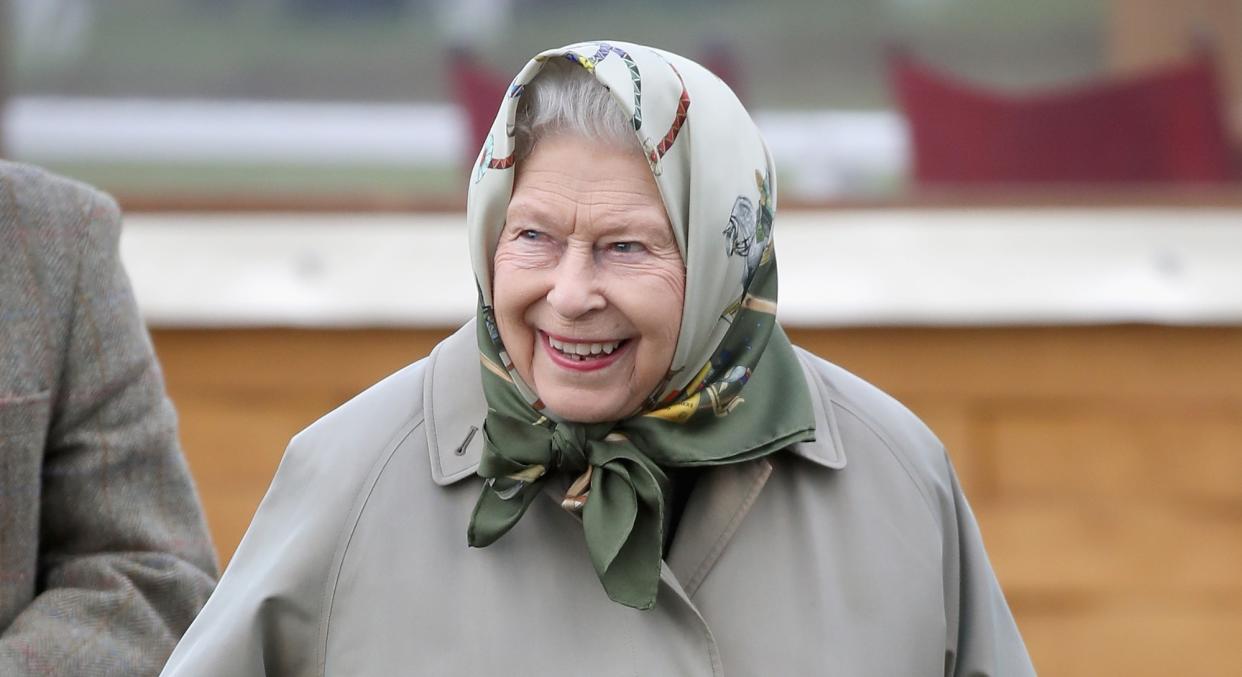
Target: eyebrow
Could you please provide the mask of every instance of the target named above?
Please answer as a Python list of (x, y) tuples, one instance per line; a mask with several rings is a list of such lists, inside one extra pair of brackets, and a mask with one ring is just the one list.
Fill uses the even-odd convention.
[(619, 234), (637, 233), (671, 241), (676, 240), (670, 226), (662, 220), (657, 220), (653, 218), (634, 218), (627, 215), (616, 218), (605, 218), (600, 220), (597, 226), (598, 233), (603, 237), (615, 236)]
[(531, 220), (541, 223), (556, 222), (561, 220), (554, 215), (551, 211), (543, 207), (541, 203), (530, 201), (520, 202), (515, 206), (511, 203), (507, 209), (507, 216), (510, 220), (521, 219)]
[[(628, 211), (615, 211), (598, 218), (595, 225), (598, 234), (605, 237), (634, 232), (676, 241), (671, 224), (665, 221), (666, 217), (662, 211), (657, 212), (653, 210), (644, 210), (641, 216), (634, 216)], [(530, 223), (552, 228), (564, 227), (564, 218), (536, 201), (527, 201), (511, 205), (507, 215), (506, 228), (516, 227)]]

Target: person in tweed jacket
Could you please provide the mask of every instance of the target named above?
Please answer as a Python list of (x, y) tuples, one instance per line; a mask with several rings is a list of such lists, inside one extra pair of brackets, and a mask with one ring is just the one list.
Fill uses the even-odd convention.
[(155, 675), (214, 587), (216, 563), (196, 493), (178, 444), (175, 415), (118, 254), (120, 218), (116, 204), (101, 192), (33, 167), (0, 161), (0, 676)]

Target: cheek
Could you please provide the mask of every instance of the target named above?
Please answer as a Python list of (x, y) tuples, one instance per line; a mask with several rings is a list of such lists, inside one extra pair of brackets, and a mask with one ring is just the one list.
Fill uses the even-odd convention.
[(671, 360), (671, 352), (680, 332), (680, 326), (683, 312), (685, 284), (684, 270), (679, 267), (676, 271), (671, 271), (662, 282), (661, 288), (665, 291), (661, 299), (662, 303), (655, 317), (663, 331), (668, 338), (669, 359)]
[(626, 313), (641, 334), (643, 348), (639, 351), (629, 386), (632, 406), (636, 407), (652, 393), (670, 369), (680, 331), (685, 285), (684, 270), (679, 262), (674, 266), (669, 266), (643, 276), (643, 283), (629, 285)]
[(493, 304), (497, 325), (501, 338), (514, 361), (520, 367), (526, 362), (530, 348), (533, 344), (533, 334), (524, 319), (528, 309), (541, 298), (540, 285), (543, 276), (537, 270), (526, 264), (526, 257), (499, 249), (493, 261)]
[(641, 329), (643, 334), (668, 353), (669, 361), (679, 333), (684, 300), (685, 274), (680, 262), (669, 262), (617, 282), (618, 293), (626, 297), (626, 313)]
[(501, 245), (494, 256), (492, 273), (493, 297), (498, 311), (503, 299), (510, 307), (513, 303), (530, 302), (530, 297), (537, 297), (539, 293), (538, 288), (544, 280), (542, 257), (521, 247), (506, 243)]

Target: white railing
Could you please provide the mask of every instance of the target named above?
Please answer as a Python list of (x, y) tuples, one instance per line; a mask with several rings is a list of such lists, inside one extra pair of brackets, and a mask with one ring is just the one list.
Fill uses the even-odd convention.
[[(39, 97), (17, 97), (0, 112), (10, 158), (37, 164), (75, 162), (167, 163), (174, 167), (206, 163), (269, 163), (347, 166), (363, 164), (397, 167), (457, 166), (468, 154), (464, 115), (451, 104), (318, 103), (266, 101), (115, 99)], [(885, 192), (906, 172), (908, 149), (905, 129), (898, 116), (888, 111), (759, 111), (754, 115), (781, 169), (783, 196), (810, 199)]]
[[(808, 326), (1062, 324), (1145, 322), (1180, 324), (1242, 324), (1242, 209), (1061, 209), (884, 210), (791, 212), (779, 214), (776, 232), (781, 279), (780, 317), (786, 324)], [(145, 316), (156, 326), (451, 326), (472, 315), (475, 297), (461, 213), (368, 215), (143, 214), (128, 216), (121, 248)]]

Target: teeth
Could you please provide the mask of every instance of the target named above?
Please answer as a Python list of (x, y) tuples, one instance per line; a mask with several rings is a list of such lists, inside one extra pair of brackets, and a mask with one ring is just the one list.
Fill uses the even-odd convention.
[(618, 348), (621, 341), (614, 341), (605, 343), (573, 342), (562, 341), (549, 336), (549, 342), (552, 347), (569, 357), (579, 361), (587, 356), (605, 354), (610, 354)]

